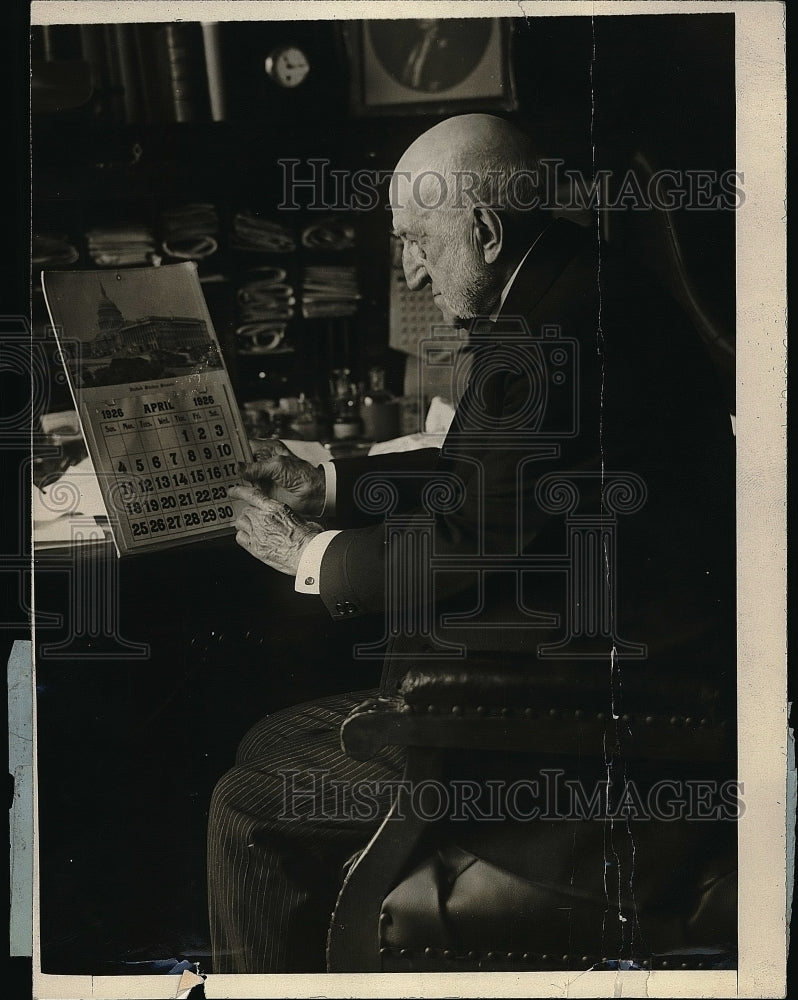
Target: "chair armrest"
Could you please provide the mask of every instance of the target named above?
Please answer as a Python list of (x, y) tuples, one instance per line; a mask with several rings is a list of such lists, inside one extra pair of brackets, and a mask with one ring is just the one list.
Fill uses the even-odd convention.
[(470, 656), (462, 667), (442, 666), (432, 662), (411, 666), (403, 676), (397, 692), (408, 705), (415, 707), (434, 705), (440, 711), (450, 711), (455, 705), (464, 708), (529, 708), (535, 710), (564, 709), (623, 714), (683, 716), (714, 722), (733, 716), (735, 686), (733, 668), (728, 677), (719, 676), (716, 669), (683, 673), (654, 669), (645, 662), (623, 661), (612, 667), (605, 661), (551, 661), (547, 664), (530, 660), (529, 655), (504, 654), (490, 659)]
[(659, 680), (645, 694), (652, 711), (643, 709), (642, 676), (635, 682), (624, 675), (624, 704), (633, 703), (636, 711), (615, 710), (607, 671), (596, 666), (557, 666), (543, 677), (492, 664), (488, 667), (457, 671), (418, 667), (407, 672), (396, 695), (371, 699), (356, 707), (342, 725), (341, 736), (345, 753), (357, 759), (368, 759), (385, 745), (589, 755), (619, 746), (625, 756), (656, 760), (704, 762), (732, 761), (735, 756), (735, 729), (731, 717), (723, 717), (719, 690), (695, 681), (683, 684), (676, 694)]

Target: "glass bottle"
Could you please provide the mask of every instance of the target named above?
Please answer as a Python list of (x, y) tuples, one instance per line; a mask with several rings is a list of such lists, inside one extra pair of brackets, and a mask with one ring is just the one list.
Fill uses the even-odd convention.
[(349, 369), (333, 369), (331, 381), (331, 396), (333, 415), (332, 431), (334, 439), (340, 440), (360, 437), (362, 427), (360, 415), (359, 399), (357, 387), (351, 380), (351, 373)]
[(369, 384), (362, 400), (361, 413), (365, 438), (376, 442), (388, 440), (400, 435), (400, 411), (399, 400), (386, 389), (384, 368), (376, 366), (369, 369)]

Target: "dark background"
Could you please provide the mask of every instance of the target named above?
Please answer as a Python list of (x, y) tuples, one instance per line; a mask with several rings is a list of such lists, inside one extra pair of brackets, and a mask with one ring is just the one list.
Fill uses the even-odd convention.
[[(375, 683), (378, 666), (351, 663), (352, 633), (329, 620), (318, 599), (292, 594), (292, 580), (278, 576), (226, 541), (112, 561), (120, 598), (119, 636), (151, 647), (147, 660), (114, 659), (115, 646), (89, 645), (68, 605), (66, 563), (40, 564), (36, 607), (63, 615), (62, 625), (38, 632), (41, 644), (77, 638), (71, 655), (57, 660), (40, 653), (37, 660), (42, 966), (45, 972), (90, 973), (144, 971), (125, 963), (187, 957), (208, 968), (204, 878), (204, 827), (210, 793), (246, 728), (271, 709), (323, 693)], [(236, 96), (233, 117), (220, 123), (109, 124), (91, 108), (34, 116), (34, 226), (79, 234), (89, 223), (140, 214), (156, 220), (162, 206), (181, 200), (212, 200), (227, 212), (251, 201), (267, 208), (279, 199), (277, 157), (328, 156), (336, 167), (391, 168), (406, 145), (439, 117), (429, 115), (358, 119), (348, 112), (349, 70), (335, 25), (321, 22), (229, 26), (230, 82)], [(594, 148), (620, 162), (636, 148), (644, 148), (659, 166), (681, 169), (734, 169), (734, 30), (730, 15), (519, 19), (513, 23), (513, 57), (520, 109), (511, 116), (539, 136), (541, 147), (589, 176)], [(366, 300), (347, 332), (351, 365), (360, 372), (376, 360), (387, 364), (396, 389), (400, 385), (403, 359), (387, 348), (388, 212), (376, 210), (357, 216), (357, 265)], [(734, 313), (734, 213), (681, 213), (679, 223), (690, 265), (712, 310), (732, 333)], [(297, 92), (278, 91), (260, 76), (263, 54), (284, 40), (302, 43), (313, 59), (312, 75)], [(233, 353), (230, 312), (222, 300), (214, 317), (242, 401), (255, 390)], [(294, 390), (318, 377), (320, 360), (304, 349), (274, 378)], [(24, 233), (26, 170), (20, 166), (14, 210)], [(71, 404), (54, 384), (53, 409)], [(33, 323), (46, 322), (35, 297)], [(135, 142), (144, 154), (131, 165)]]
[[(229, 110), (226, 121), (119, 123), (124, 114), (100, 97), (75, 110), (33, 115), (34, 232), (66, 232), (83, 253), (75, 267), (92, 266), (81, 240), (88, 227), (132, 219), (150, 224), (157, 234), (161, 210), (191, 200), (214, 203), (223, 221), (242, 208), (257, 211), (299, 229), (320, 212), (277, 212), (283, 193), (281, 159), (300, 159), (297, 175), (308, 174), (308, 158), (327, 158), (331, 170), (391, 170), (407, 144), (445, 115), (428, 113), (363, 117), (350, 113), (352, 74), (341, 27), (332, 22), (222, 24), (222, 55)], [(594, 165), (624, 174), (634, 150), (642, 149), (655, 167), (682, 170), (734, 170), (733, 16), (659, 16), (513, 19), (510, 44), (519, 108), (507, 114), (536, 137), (541, 152), (590, 178)], [(219, 253), (200, 264), (200, 271), (220, 272), (227, 281), (203, 286), (240, 402), (257, 397), (324, 392), (330, 367), (346, 364), (362, 380), (371, 364), (385, 364), (391, 389), (401, 394), (405, 356), (388, 348), (388, 275), (390, 214), (386, 209), (387, 184), (382, 184), (379, 208), (351, 213), (358, 245), (354, 253), (332, 258), (301, 251), (275, 258), (296, 285), (303, 263), (354, 263), (364, 298), (354, 319), (294, 321), (288, 329), (295, 355), (248, 360), (235, 352), (234, 284), (259, 258), (234, 252), (222, 239)], [(734, 213), (676, 211), (688, 265), (709, 310), (732, 337), (734, 320)], [(299, 44), (310, 57), (311, 73), (297, 90), (279, 89), (263, 72), (264, 55), (288, 42)], [(55, 50), (67, 60), (79, 44), (76, 27), (61, 26)], [(46, 323), (41, 294), (34, 289), (34, 322)]]

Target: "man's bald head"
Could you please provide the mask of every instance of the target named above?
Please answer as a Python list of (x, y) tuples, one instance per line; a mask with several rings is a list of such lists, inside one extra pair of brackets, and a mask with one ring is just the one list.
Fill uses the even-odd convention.
[(391, 193), (394, 232), (403, 242), (403, 269), (408, 286), (414, 290), (431, 283), (434, 300), (445, 316), (463, 320), (490, 313), (507, 281), (540, 229), (537, 207), (537, 157), (527, 137), (512, 124), (500, 118), (483, 114), (470, 114), (447, 119), (425, 132), (408, 147), (395, 168)]
[(413, 174), (422, 171), (444, 167), (454, 170), (479, 170), (493, 161), (498, 151), (503, 152), (507, 159), (525, 165), (529, 170), (537, 166), (537, 156), (528, 137), (510, 122), (492, 115), (474, 113), (450, 118), (438, 123), (420, 136), (408, 147), (397, 165), (397, 171), (405, 170)]
[(433, 126), (414, 141), (400, 158), (395, 170), (395, 176), (404, 180), (404, 184), (395, 184), (393, 197), (411, 197), (423, 208), (450, 206), (466, 208), (474, 204), (486, 205), (515, 219), (521, 214), (528, 214), (536, 205), (539, 156), (528, 136), (511, 123), (493, 115), (473, 113), (450, 118)]

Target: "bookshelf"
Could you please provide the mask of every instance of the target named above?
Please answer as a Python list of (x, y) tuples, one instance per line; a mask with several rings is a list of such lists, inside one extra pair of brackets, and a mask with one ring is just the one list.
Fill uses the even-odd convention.
[[(45, 267), (98, 268), (170, 263), (176, 242), (168, 220), (205, 209), (208, 232), (192, 231), (202, 252), (195, 256), (213, 321), (241, 404), (259, 398), (325, 394), (331, 368), (347, 366), (364, 377), (371, 358), (387, 352), (387, 316), (384, 291), (373, 279), (372, 220), (351, 211), (282, 210), (285, 172), (279, 161), (326, 160), (332, 169), (350, 170), (367, 158), (362, 131), (348, 113), (348, 68), (336, 25), (322, 22), (237, 24), (181, 24), (65, 25), (32, 31), (33, 74), (78, 68), (92, 83), (89, 97), (71, 107), (48, 108), (33, 115), (33, 323), (47, 324), (37, 273)], [(277, 270), (285, 276), (279, 282), (294, 300), (277, 349), (262, 352), (248, 335), (255, 321), (277, 326), (267, 306), (276, 297), (263, 290), (263, 274)], [(265, 54), (288, 42), (302, 46), (313, 68), (297, 89), (282, 89), (264, 73)], [(334, 306), (340, 290), (331, 287), (326, 305), (304, 303), (304, 278), (308, 268), (345, 269), (359, 296)], [(242, 217), (284, 229), (289, 243), (275, 251), (242, 246), (236, 231)], [(133, 234), (145, 237), (137, 256), (124, 253), (114, 265), (114, 234), (126, 249)], [(328, 224), (350, 234), (338, 249), (336, 241), (306, 238)], [(245, 290), (258, 286), (267, 311), (259, 317)], [(97, 239), (111, 248), (98, 256)], [(177, 240), (185, 253), (191, 240)]]

